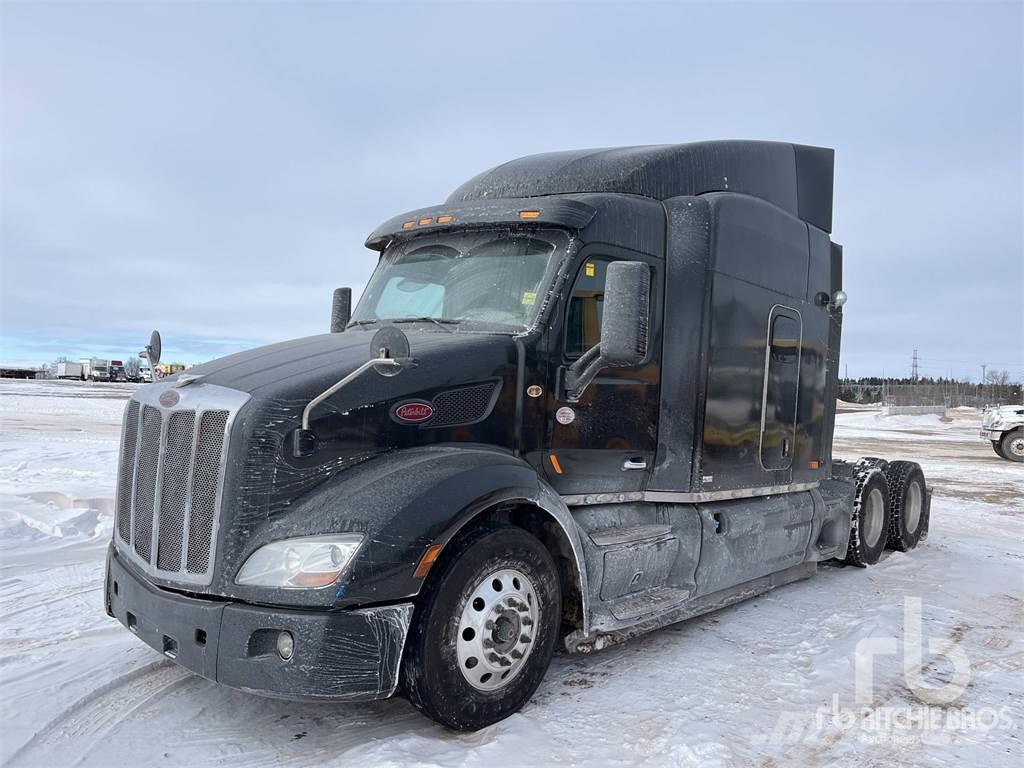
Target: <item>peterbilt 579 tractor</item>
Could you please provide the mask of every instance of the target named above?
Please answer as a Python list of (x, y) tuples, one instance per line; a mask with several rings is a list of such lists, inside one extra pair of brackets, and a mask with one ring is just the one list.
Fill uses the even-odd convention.
[(517, 159), (470, 179), (441, 204), (397, 216), (378, 227), (366, 241), (378, 265), (353, 313), (348, 289), (336, 290), (331, 332), (233, 354), (137, 390), (125, 409), (114, 527), (106, 578), (106, 610), (152, 647), (202, 676), (253, 693), (299, 700), (372, 700), (400, 693), (430, 717), (456, 730), (482, 728), (520, 709), (538, 687), (557, 645), (584, 654), (812, 575), (825, 560), (870, 567), (886, 549), (910, 550), (927, 534), (931, 496), (918, 464), (869, 458), (848, 464), (831, 458), (843, 303), (841, 247), (832, 241), (833, 150), (785, 143), (718, 141), (677, 145), (560, 152)]

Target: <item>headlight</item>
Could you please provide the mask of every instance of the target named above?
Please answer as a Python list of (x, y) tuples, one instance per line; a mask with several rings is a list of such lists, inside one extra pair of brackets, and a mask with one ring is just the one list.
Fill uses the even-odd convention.
[(990, 423), (989, 427), (995, 427), (995, 428), (999, 427), (1003, 425), (1004, 421), (1003, 417), (997, 415)]
[(240, 585), (296, 589), (316, 588), (330, 585), (336, 582), (357, 551), (363, 539), (362, 534), (332, 534), (288, 539), (264, 545), (249, 556), (236, 576), (235, 582)]

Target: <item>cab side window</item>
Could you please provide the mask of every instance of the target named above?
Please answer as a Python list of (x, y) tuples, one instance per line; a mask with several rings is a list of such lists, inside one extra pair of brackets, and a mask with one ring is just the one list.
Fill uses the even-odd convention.
[(577, 358), (600, 341), (600, 336), (607, 268), (610, 260), (604, 257), (588, 259), (582, 263), (573, 286), (566, 317), (565, 352), (566, 357), (572, 359)]

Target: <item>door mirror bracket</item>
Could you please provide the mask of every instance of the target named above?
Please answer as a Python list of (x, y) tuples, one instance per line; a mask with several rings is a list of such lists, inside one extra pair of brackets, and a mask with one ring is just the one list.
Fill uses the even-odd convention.
[(638, 365), (646, 358), (650, 319), (650, 269), (644, 262), (621, 261), (608, 264), (604, 300), (604, 307), (601, 328), (601, 341), (588, 350), (565, 371), (564, 398), (570, 402), (578, 402), (584, 391), (602, 369), (608, 367), (630, 367)]

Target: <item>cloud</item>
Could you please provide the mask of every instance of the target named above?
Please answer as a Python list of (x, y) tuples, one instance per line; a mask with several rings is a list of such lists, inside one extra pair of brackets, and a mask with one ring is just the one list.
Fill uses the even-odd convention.
[(842, 359), (853, 375), (909, 372), (911, 354), (962, 361), (962, 372), (977, 375), (980, 361), (1024, 371), (1024, 330), (1018, 304), (1001, 299), (1024, 286), (1022, 99), (1021, 6), (1013, 4), (695, 5), (631, 4), (533, 6), (481, 4), (451, 6), (218, 4), (6, 5), (0, 44), (0, 358), (8, 363), (136, 348), (158, 326), (182, 361), (200, 360), (248, 346), (325, 330), (334, 286), (364, 286), (375, 261), (362, 239), (381, 221), (405, 210), (440, 202), (465, 178), (518, 155), (566, 148), (672, 142), (724, 137), (778, 139), (837, 148), (835, 239), (845, 245), (848, 304)]

